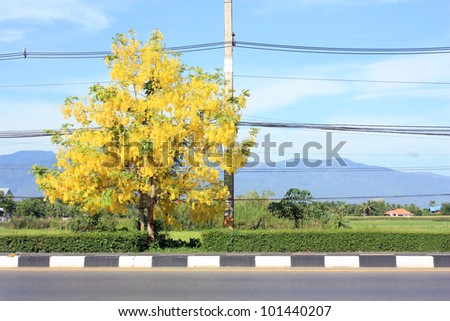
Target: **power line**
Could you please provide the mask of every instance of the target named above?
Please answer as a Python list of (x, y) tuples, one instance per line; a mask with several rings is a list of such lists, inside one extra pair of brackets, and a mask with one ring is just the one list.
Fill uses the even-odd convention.
[(234, 77), (243, 78), (269, 79), (291, 80), (314, 81), (319, 81), (342, 82), (351, 82), (374, 83), (381, 83), (404, 84), (409, 84), (432, 85), (450, 85), (450, 82), (440, 82), (418, 81), (412, 81), (390, 80), (380, 80), (358, 79), (331, 78), (306, 77), (301, 77), (279, 76), (274, 76), (252, 75), (234, 75)]
[(307, 46), (303, 46), (283, 44), (262, 43), (242, 41), (236, 41), (236, 47), (240, 48), (257, 50), (305, 53), (328, 54), (377, 55), (398, 55), (421, 54), (446, 54), (450, 53), (450, 47), (429, 47), (407, 48), (350, 48), (328, 47)]
[[(271, 79), (286, 80), (313, 81), (343, 82), (350, 82), (373, 83), (380, 83), (403, 84), (409, 84), (432, 85), (450, 85), (450, 82), (417, 81), (386, 80), (353, 79), (337, 78), (302, 77), (278, 76), (249, 75), (240, 75), (238, 74), (233, 77), (242, 78)], [(104, 84), (111, 83), (111, 81), (98, 81), (96, 82), (71, 82), (53, 83), (31, 84), (20, 84), (4, 85), (0, 85), (0, 88), (15, 88), (38, 87), (65, 86), (76, 85)]]
[[(353, 199), (375, 199), (398, 198), (421, 197), (429, 197), (450, 196), (450, 193), (437, 193), (435, 194), (420, 194), (398, 195), (377, 195), (355, 196), (337, 196), (317, 197), (313, 197), (312, 200), (330, 200)], [(284, 200), (281, 198), (235, 198), (235, 201), (279, 201)]]
[(415, 135), (438, 136), (450, 136), (450, 126), (411, 126), (379, 125), (360, 125), (338, 124), (320, 124), (298, 123), (265, 122), (240, 121), (238, 125), (248, 127), (282, 128), (301, 129), (308, 129), (334, 131), (353, 132), (376, 133), (382, 133)]
[[(350, 167), (332, 167), (300, 168), (296, 167), (286, 168), (277, 168), (273, 167), (269, 168), (243, 168), (238, 170), (238, 172), (253, 173), (284, 173), (315, 172), (325, 172), (329, 173), (336, 172), (380, 172), (403, 171), (446, 171), (450, 170), (450, 166), (426, 166), (422, 167), (389, 167), (391, 168), (383, 167), (370, 167), (366, 168)], [(289, 160), (285, 161), (280, 161), (288, 163), (293, 160)]]
[(215, 42), (207, 43), (192, 45), (179, 46), (173, 47), (169, 47), (168, 49), (173, 51), (180, 52), (191, 52), (208, 50), (223, 49), (223, 48), (232, 46), (232, 44), (223, 41), (221, 42)]
[[(22, 138), (48, 137), (53, 136), (53, 133), (62, 133), (62, 130), (57, 129), (59, 130), (22, 130), (4, 131), (0, 131), (0, 139)], [(64, 133), (71, 134), (76, 129), (68, 129), (70, 130), (65, 130)], [(97, 131), (97, 128), (93, 129)]]
[(112, 82), (110, 81), (99, 81), (97, 82), (73, 82), (53, 83), (32, 84), (20, 84), (4, 85), (0, 85), (0, 88), (18, 88), (37, 87), (41, 87), (62, 86), (82, 85), (103, 84), (107, 84)]
[[(285, 128), (290, 129), (304, 129), (319, 130), (334, 131), (353, 132), (372, 133), (417, 135), (434, 136), (442, 136), (446, 137), (450, 136), (450, 126), (418, 125), (364, 125), (342, 124), (323, 124), (301, 123), (269, 122), (241, 121), (236, 125), (247, 127)], [(16, 130), (14, 131), (0, 131), (0, 138), (20, 138), (43, 137), (53, 136), (53, 132), (61, 133), (61, 130)], [(65, 130), (65, 134), (69, 134), (76, 130), (76, 129)], [(90, 130), (97, 130), (100, 128), (90, 128)]]
[[(214, 42), (194, 44), (181, 46), (167, 47), (166, 49), (182, 53), (185, 52), (191, 52), (221, 49), (231, 46), (237, 48), (272, 51), (278, 51), (302, 53), (339, 54), (377, 55), (395, 55), (418, 54), (446, 54), (450, 53), (450, 47), (427, 47), (405, 48), (352, 48), (330, 47), (303, 46), (284, 44), (261, 43), (257, 42), (237, 41), (231, 43), (223, 42)], [(104, 58), (112, 53), (111, 51), (74, 51), (68, 52), (64, 51), (56, 52), (50, 52), (28, 51), (25, 49), (21, 52), (16, 52), (0, 54), (0, 61), (6, 60), (27, 59), (75, 59), (98, 58)]]
[[(0, 54), (0, 61), (6, 60), (25, 59), (78, 59), (105, 58), (113, 53), (110, 51), (74, 51), (68, 52), (64, 51), (54, 52), (50, 52), (28, 51), (24, 48), (23, 52), (8, 53)], [(232, 45), (224, 42), (212, 42), (210, 43), (205, 43), (165, 48), (165, 49), (182, 53), (183, 53), (221, 49)]]

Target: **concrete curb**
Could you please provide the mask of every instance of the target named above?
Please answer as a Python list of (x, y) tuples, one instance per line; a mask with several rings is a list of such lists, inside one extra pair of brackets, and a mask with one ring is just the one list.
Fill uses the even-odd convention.
[(59, 268), (113, 267), (122, 268), (170, 268), (174, 267), (187, 268), (211, 268), (234, 267), (271, 268), (394, 268), (450, 268), (450, 254), (444, 254), (332, 254), (287, 254), (283, 255), (257, 254), (232, 254), (210, 255), (203, 254), (193, 255), (134, 255), (112, 254), (88, 254), (84, 255), (40, 254), (0, 255), (0, 268), (15, 268), (36, 267)]

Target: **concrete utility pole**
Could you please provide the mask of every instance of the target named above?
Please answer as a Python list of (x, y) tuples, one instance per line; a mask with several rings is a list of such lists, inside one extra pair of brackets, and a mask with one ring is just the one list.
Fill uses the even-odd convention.
[[(226, 83), (225, 88), (228, 92), (233, 92), (233, 54), (234, 38), (234, 34), (232, 30), (232, 0), (224, 0), (224, 40), (225, 44), (224, 55), (224, 79)], [(227, 207), (224, 214), (224, 226), (229, 227), (234, 227), (234, 174), (230, 173), (224, 172), (224, 176), (225, 186), (227, 186), (230, 195), (227, 201)]]

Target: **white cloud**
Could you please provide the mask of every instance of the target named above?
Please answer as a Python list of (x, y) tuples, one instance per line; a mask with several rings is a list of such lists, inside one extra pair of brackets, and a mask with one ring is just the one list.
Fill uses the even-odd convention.
[[(433, 82), (450, 83), (450, 61), (446, 55), (423, 55), (421, 56), (391, 57), (365, 64), (353, 63), (320, 64), (310, 65), (304, 68), (279, 73), (284, 76), (301, 77), (305, 79), (277, 79), (237, 78), (239, 87), (249, 89), (251, 96), (244, 114), (251, 115), (257, 115), (291, 106), (297, 106), (296, 111), (300, 108), (302, 103), (311, 98), (321, 99), (326, 97), (333, 100), (335, 106), (339, 102), (340, 110), (331, 114), (345, 114), (345, 118), (356, 111), (350, 104), (346, 113), (345, 103), (358, 100), (372, 100), (383, 106), (392, 98), (421, 99), (429, 99), (430, 106), (440, 107), (443, 101), (448, 101), (450, 97), (449, 84), (429, 84), (425, 82)], [(394, 81), (394, 83), (386, 82), (316, 81), (320, 79), (333, 79)], [(271, 76), (269, 71), (260, 70), (254, 73)], [(395, 81), (414, 82), (418, 83), (395, 83)], [(360, 108), (356, 114), (362, 113)], [(307, 80), (308, 77), (317, 80)], [(434, 103), (439, 100), (438, 106)], [(421, 123), (420, 118), (417, 123)]]
[(250, 88), (251, 96), (246, 109), (246, 113), (261, 113), (286, 107), (293, 104), (299, 100), (311, 97), (320, 97), (341, 94), (347, 91), (347, 88), (343, 84), (326, 82), (304, 82), (296, 80), (286, 80), (274, 82), (272, 81), (270, 85), (261, 86), (255, 89)]
[(63, 117), (60, 111), (60, 105), (53, 102), (48, 102), (41, 100), (32, 99), (28, 100), (0, 100), (0, 110), (2, 110), (1, 123), (1, 130), (50, 129), (60, 128), (60, 126), (66, 122)]
[(0, 30), (0, 43), (10, 43), (21, 40), (24, 38), (24, 34), (23, 31), (16, 29), (3, 29), (5, 30)]
[(38, 1), (30, 0), (24, 0), (20, 1), (4, 1), (0, 2), (0, 21), (19, 21), (23, 23), (38, 22), (66, 21), (81, 25), (84, 29), (89, 30), (103, 29), (109, 26), (111, 22), (104, 12), (94, 6), (90, 3), (86, 3), (81, 0), (42, 0)]
[(450, 70), (450, 61), (447, 55), (443, 54), (436, 54), (432, 55), (418, 55), (399, 58), (393, 58), (366, 65), (363, 70), (362, 76), (369, 78), (390, 79), (397, 79), (409, 81), (446, 81), (450, 80), (448, 70)]
[(429, 109), (424, 109), (406, 114), (402, 112), (398, 113), (377, 113), (376, 111), (359, 113), (355, 113), (350, 109), (349, 111), (340, 113), (333, 114), (326, 118), (325, 123), (341, 124), (345, 123), (350, 124), (386, 124), (409, 125), (438, 125), (447, 126), (448, 124), (447, 120), (450, 119), (450, 106), (446, 106), (441, 108), (433, 108), (431, 112)]
[[(354, 73), (353, 78), (375, 80), (417, 82), (450, 82), (450, 76), (448, 72), (450, 69), (450, 61), (446, 55), (422, 55), (420, 56), (411, 56), (399, 58), (392, 58), (361, 66)], [(384, 97), (394, 97), (415, 98), (419, 97), (448, 99), (450, 96), (448, 85), (412, 84), (378, 83), (358, 83), (356, 88), (357, 92), (353, 98), (358, 99), (372, 99)]]

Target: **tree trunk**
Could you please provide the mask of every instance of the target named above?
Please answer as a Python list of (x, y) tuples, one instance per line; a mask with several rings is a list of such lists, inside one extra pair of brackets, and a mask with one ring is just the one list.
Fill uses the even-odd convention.
[(139, 209), (139, 229), (140, 231), (144, 231), (145, 229), (145, 208), (143, 209)]
[(150, 181), (151, 188), (151, 192), (150, 195), (147, 194), (148, 199), (146, 204), (147, 210), (148, 219), (147, 220), (147, 229), (148, 235), (150, 239), (153, 243), (156, 237), (155, 224), (155, 207), (157, 202), (156, 193), (156, 189), (154, 177), (152, 177)]
[(144, 201), (144, 194), (142, 193), (140, 193), (139, 204), (139, 229), (140, 231), (144, 231), (146, 227), (145, 216), (145, 211), (146, 207)]
[(154, 212), (156, 201), (155, 203), (152, 199), (148, 201), (147, 208), (147, 212), (148, 216), (147, 223), (147, 232), (149, 237), (152, 242), (154, 241), (156, 236), (155, 229), (155, 219)]

